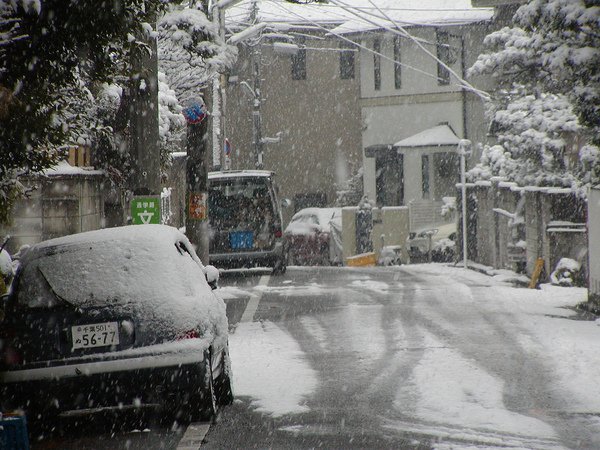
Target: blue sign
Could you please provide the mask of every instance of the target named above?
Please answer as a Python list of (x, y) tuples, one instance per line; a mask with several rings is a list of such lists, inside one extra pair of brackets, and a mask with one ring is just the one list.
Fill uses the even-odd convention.
[(205, 105), (198, 104), (194, 104), (184, 109), (182, 112), (188, 124), (197, 124), (201, 122), (205, 119), (208, 114)]
[(231, 152), (231, 147), (230, 143), (228, 139), (225, 139), (224, 144), (224, 152), (225, 156), (230, 156)]

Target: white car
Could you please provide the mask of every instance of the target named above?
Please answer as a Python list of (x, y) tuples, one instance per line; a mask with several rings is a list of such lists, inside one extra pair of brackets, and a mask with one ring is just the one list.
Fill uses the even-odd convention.
[(455, 255), (456, 227), (456, 223), (450, 223), (432, 227), (427, 227), (415, 232), (410, 233), (406, 243), (406, 249), (409, 256), (410, 262), (425, 262), (429, 261), (440, 262), (448, 262), (453, 260)]

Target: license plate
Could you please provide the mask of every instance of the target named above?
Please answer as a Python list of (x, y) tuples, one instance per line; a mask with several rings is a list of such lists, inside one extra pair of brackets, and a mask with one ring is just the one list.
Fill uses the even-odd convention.
[(71, 327), (72, 333), (72, 349), (89, 348), (108, 346), (116, 345), (119, 344), (118, 323), (116, 322), (105, 322), (107, 323), (102, 323), (79, 325)]

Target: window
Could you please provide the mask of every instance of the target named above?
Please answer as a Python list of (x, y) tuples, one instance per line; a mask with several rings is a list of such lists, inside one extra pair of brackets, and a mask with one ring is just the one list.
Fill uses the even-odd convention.
[(422, 159), (422, 195), (424, 199), (429, 198), (430, 190), (429, 166), (429, 155), (423, 155), (421, 159)]
[(355, 53), (353, 49), (351, 44), (346, 42), (340, 43), (340, 48), (349, 50), (340, 50), (340, 79), (354, 79), (355, 73)]
[[(448, 66), (452, 63), (451, 56), (449, 41), (449, 33), (442, 31), (437, 31), (436, 36), (437, 58), (442, 62)], [(438, 61), (438, 85), (448, 85), (450, 82), (450, 73), (448, 69), (444, 67)]]
[(292, 74), (292, 79), (297, 80), (306, 80), (306, 50), (307, 49), (303, 48), (304, 40), (299, 39), (298, 42), (300, 48), (296, 54), (291, 56), (292, 68), (291, 66)]
[(374, 90), (380, 90), (381, 88), (381, 41), (379, 38), (375, 38), (373, 44), (374, 56), (373, 64), (374, 62)]
[(394, 69), (394, 77), (395, 89), (401, 89), (401, 40), (400, 36), (395, 36), (394, 41), (394, 62), (395, 60)]

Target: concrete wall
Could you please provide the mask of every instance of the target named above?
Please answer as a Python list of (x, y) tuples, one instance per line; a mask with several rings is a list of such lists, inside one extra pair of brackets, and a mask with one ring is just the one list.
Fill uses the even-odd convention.
[(590, 300), (597, 304), (600, 304), (600, 187), (590, 189), (588, 201), (588, 249), (589, 283), (589, 296)]
[(23, 245), (31, 245), (48, 239), (76, 233), (103, 228), (104, 206), (102, 190), (102, 184), (105, 178), (101, 175), (53, 175), (55, 176), (23, 178), (20, 180), (24, 185), (35, 188), (28, 197), (17, 202), (12, 213), (13, 220), (11, 225), (0, 229), (0, 236), (11, 235), (8, 247), (9, 252), (14, 253)]
[[(382, 249), (382, 245), (389, 246), (402, 246), (401, 257), (404, 262), (408, 261), (408, 256), (405, 246), (406, 240), (409, 234), (409, 211), (408, 207), (383, 207), (383, 208), (373, 208), (373, 227), (371, 235), (371, 239), (373, 243), (373, 250), (379, 258)], [(356, 233), (355, 218), (358, 207), (346, 207), (342, 209), (342, 226), (343, 256), (344, 262), (347, 258), (356, 255)]]

